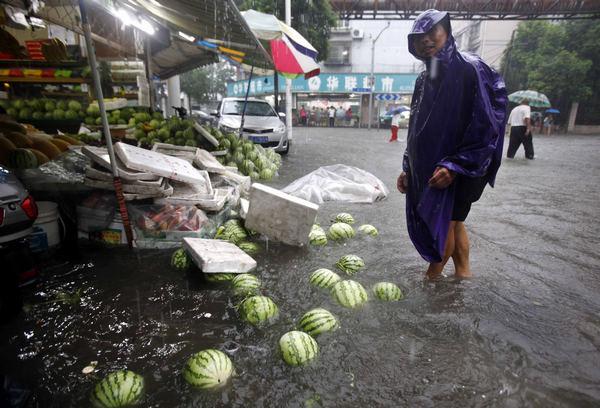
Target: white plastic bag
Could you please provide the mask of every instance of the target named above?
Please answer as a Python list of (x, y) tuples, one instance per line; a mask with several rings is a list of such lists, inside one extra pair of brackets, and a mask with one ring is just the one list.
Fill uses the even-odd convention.
[(296, 180), (284, 188), (283, 192), (309, 201), (315, 203), (320, 204), (326, 201), (340, 201), (360, 203), (372, 203), (386, 198), (388, 194), (388, 190), (381, 180), (370, 173), (356, 167), (340, 164), (327, 166), (321, 167), (301, 178)]

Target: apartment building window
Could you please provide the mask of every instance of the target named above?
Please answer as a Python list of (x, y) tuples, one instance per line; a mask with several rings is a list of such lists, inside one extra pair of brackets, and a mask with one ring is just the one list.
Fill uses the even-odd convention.
[(329, 56), (325, 64), (336, 65), (350, 65), (350, 44), (332, 44), (329, 52)]

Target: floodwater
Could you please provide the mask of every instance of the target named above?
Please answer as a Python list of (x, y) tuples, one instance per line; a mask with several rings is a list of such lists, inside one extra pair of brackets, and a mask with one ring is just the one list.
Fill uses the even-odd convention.
[[(472, 280), (454, 280), (450, 262), (443, 278), (431, 282), (422, 278), (426, 265), (409, 242), (404, 215), (404, 197), (394, 189), (407, 134), (400, 132), (401, 143), (388, 143), (388, 130), (295, 128), (293, 150), (284, 158), (279, 177), (269, 184), (280, 188), (320, 166), (340, 163), (357, 166), (381, 178), (391, 193), (386, 200), (372, 204), (326, 202), (319, 207), (318, 220), (324, 227), (341, 210), (353, 214), (357, 224), (370, 223), (378, 228), (380, 235), (372, 238), (361, 233), (346, 243), (300, 249), (260, 240), (262, 252), (256, 256), (263, 294), (273, 298), (280, 310), (275, 322), (256, 328), (238, 319), (235, 300), (226, 285), (206, 284), (199, 273), (184, 275), (168, 267), (172, 250), (133, 250), (82, 245), (80, 258), (66, 262), (57, 262), (42, 270), (44, 279), (25, 293), (29, 310), (1, 328), (0, 371), (32, 391), (27, 407), (85, 407), (97, 379), (117, 369), (130, 369), (145, 377), (144, 407), (582, 407), (600, 406), (600, 189), (597, 178), (600, 173), (600, 136), (563, 136), (535, 137), (536, 160), (524, 160), (522, 148), (512, 161), (503, 161), (494, 190), (487, 187), (481, 200), (474, 205), (466, 224), (470, 235)], [(315, 268), (332, 268), (340, 256), (352, 253), (362, 257), (366, 264), (354, 278), (368, 288), (378, 281), (393, 281), (403, 289), (405, 298), (397, 302), (370, 301), (359, 310), (342, 309), (326, 290), (309, 287), (308, 276)], [(324, 307), (337, 316), (341, 328), (318, 339), (320, 357), (305, 368), (288, 368), (276, 352), (278, 337), (295, 326), (302, 314), (314, 307)], [(217, 391), (198, 391), (183, 381), (182, 368), (192, 354), (206, 348), (217, 348), (230, 354), (237, 374), (227, 386)], [(99, 361), (92, 377), (80, 372), (92, 361)], [(51, 302), (59, 291), (72, 296), (72, 301)]]

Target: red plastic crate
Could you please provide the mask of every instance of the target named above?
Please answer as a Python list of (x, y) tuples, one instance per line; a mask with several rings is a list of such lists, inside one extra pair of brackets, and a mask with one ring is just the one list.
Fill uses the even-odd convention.
[(31, 60), (46, 61), (46, 60), (42, 52), (42, 43), (48, 43), (52, 40), (49, 39), (44, 40), (33, 41), (25, 41), (28, 53)]

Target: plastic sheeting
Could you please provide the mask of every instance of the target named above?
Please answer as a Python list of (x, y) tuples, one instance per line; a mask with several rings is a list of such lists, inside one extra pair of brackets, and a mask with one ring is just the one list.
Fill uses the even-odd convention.
[(315, 203), (320, 204), (326, 201), (340, 201), (360, 203), (372, 203), (386, 198), (389, 192), (387, 188), (382, 181), (370, 173), (356, 167), (340, 164), (336, 164), (328, 166), (321, 167), (286, 186), (282, 191), (286, 193), (306, 200)]

